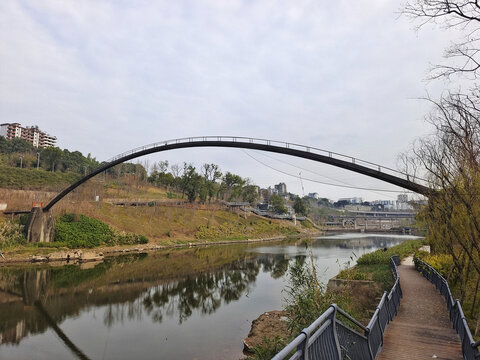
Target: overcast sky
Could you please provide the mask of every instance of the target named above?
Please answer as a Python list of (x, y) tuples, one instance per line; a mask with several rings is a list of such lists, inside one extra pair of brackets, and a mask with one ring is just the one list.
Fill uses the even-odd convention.
[[(412, 31), (414, 24), (397, 15), (402, 3), (393, 0), (325, 1), (312, 0), (280, 1), (223, 1), (219, 0), (199, 1), (1, 0), (0, 5), (0, 122), (18, 122), (25, 126), (35, 125), (58, 138), (58, 146), (91, 154), (101, 161), (131, 148), (163, 140), (198, 135), (229, 135), (259, 137), (299, 143), (345, 154), (396, 168), (397, 157), (417, 137), (430, 131), (423, 118), (431, 106), (418, 98), (428, 94), (437, 97), (447, 84), (441, 81), (424, 82), (430, 64), (439, 62), (453, 35), (439, 29), (427, 28), (419, 32)], [(308, 161), (274, 154), (230, 149), (191, 149), (167, 152), (139, 160), (150, 162), (168, 160), (172, 163), (191, 162), (198, 166), (206, 162), (219, 164), (223, 170), (237, 173), (264, 187), (283, 181), (288, 190), (298, 194), (313, 192), (335, 200), (340, 197), (361, 196), (368, 200), (396, 198), (396, 194), (348, 189), (311, 182), (306, 179), (379, 189), (399, 189), (375, 180)], [(261, 164), (258, 160), (280, 171), (303, 176), (303, 190), (299, 179), (281, 173)]]

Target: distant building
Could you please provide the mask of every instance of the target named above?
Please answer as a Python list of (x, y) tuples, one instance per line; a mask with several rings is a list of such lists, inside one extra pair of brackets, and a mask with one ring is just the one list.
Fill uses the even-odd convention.
[(260, 210), (267, 211), (269, 206), (269, 204), (267, 203), (259, 203), (258, 202), (257, 207)]
[(312, 199), (319, 200), (320, 198), (319, 194), (315, 192), (313, 193), (309, 193), (307, 196), (307, 197)]
[(285, 183), (280, 183), (276, 185), (274, 185), (274, 186), (276, 193), (280, 195), (285, 195), (287, 194), (287, 190), (286, 185)]
[(403, 210), (401, 211), (408, 210), (413, 210), (413, 206), (408, 202), (408, 195), (406, 194), (399, 194), (397, 197), (396, 206), (396, 210)]
[(369, 203), (377, 209), (390, 210), (395, 210), (395, 202), (392, 200), (374, 200)]
[(50, 147), (56, 146), (56, 142), (57, 138), (46, 133), (38, 128), (38, 126), (22, 127), (20, 123), (4, 123), (0, 125), (0, 136), (4, 136), (7, 140), (11, 140), (17, 138), (25, 140), (31, 143), (35, 147), (39, 148)]
[(358, 204), (351, 204), (349, 205), (345, 205), (344, 208), (345, 210), (350, 211), (363, 211), (365, 212), (373, 210), (371, 206), (366, 206)]
[(362, 204), (363, 202), (363, 198), (359, 197), (353, 197), (351, 198), (341, 198), (337, 201), (341, 202), (340, 201), (346, 202), (352, 204)]

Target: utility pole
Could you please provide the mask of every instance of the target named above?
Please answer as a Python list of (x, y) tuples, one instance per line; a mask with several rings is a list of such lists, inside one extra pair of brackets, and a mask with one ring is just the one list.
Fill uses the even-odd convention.
[(20, 156), (20, 168), (24, 167), (23, 166), (23, 156)]
[(37, 152), (37, 171), (39, 169), (40, 157), (40, 152)]

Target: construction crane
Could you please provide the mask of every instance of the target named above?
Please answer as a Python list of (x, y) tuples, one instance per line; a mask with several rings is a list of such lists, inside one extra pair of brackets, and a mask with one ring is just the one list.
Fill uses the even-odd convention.
[(304, 187), (302, 178), (301, 174), (302, 176), (301, 172), (299, 173), (300, 179), (302, 190), (303, 197), (305, 197)]

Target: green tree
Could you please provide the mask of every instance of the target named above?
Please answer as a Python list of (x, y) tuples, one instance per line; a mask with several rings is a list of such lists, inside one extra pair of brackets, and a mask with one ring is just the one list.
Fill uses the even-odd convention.
[(196, 171), (195, 167), (190, 164), (184, 163), (184, 169), (183, 174), (181, 180), (181, 185), (182, 193), (187, 195), (189, 202), (194, 202), (198, 195), (202, 182), (202, 178)]
[(247, 185), (243, 187), (242, 192), (242, 200), (248, 202), (253, 205), (253, 204), (257, 203), (259, 197), (258, 193), (258, 189), (257, 186), (253, 185)]
[(228, 171), (223, 178), (223, 182), (224, 187), (225, 195), (228, 201), (236, 200), (240, 198), (242, 193), (243, 186), (246, 184), (246, 180), (245, 180), (238, 175), (233, 174)]
[(32, 144), (24, 140), (17, 138), (11, 140), (7, 140), (4, 136), (0, 136), (0, 152), (4, 154), (10, 154), (15, 152), (19, 152), (23, 153), (31, 151), (33, 152), (33, 148)]
[(297, 196), (295, 199), (295, 202), (293, 207), (295, 211), (295, 213), (300, 215), (307, 216), (307, 211), (308, 213), (306, 202), (301, 198)]
[(62, 158), (63, 152), (57, 147), (48, 147), (41, 150), (40, 156), (42, 163), (44, 166), (46, 170), (55, 171), (55, 168), (58, 164)]
[(287, 213), (287, 209), (284, 202), (283, 198), (279, 195), (277, 194), (273, 194), (270, 198), (270, 204), (275, 212), (279, 214), (282, 214)]
[[(203, 164), (202, 169), (204, 180), (204, 188), (201, 193), (206, 192), (205, 196), (208, 196), (208, 201), (210, 201), (215, 195), (218, 190), (219, 186), (216, 181), (221, 178), (222, 174), (219, 169), (218, 165), (211, 163), (213, 164)], [(201, 201), (206, 202), (206, 199)]]

